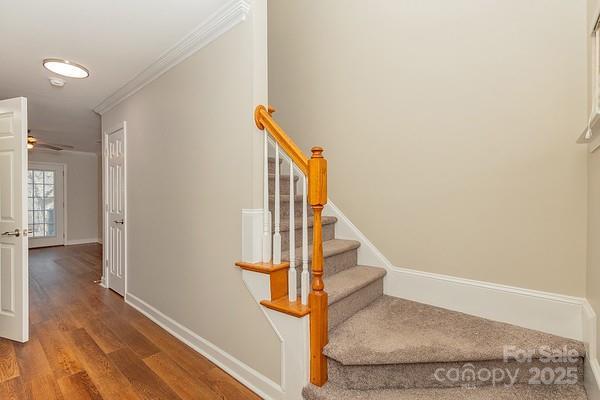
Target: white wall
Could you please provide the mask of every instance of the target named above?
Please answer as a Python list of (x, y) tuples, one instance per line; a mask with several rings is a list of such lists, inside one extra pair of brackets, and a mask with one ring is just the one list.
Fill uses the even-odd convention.
[(39, 150), (29, 151), (29, 161), (36, 162), (49, 162), (65, 164), (67, 168), (66, 180), (67, 188), (67, 218), (66, 235), (67, 243), (96, 242), (100, 237), (101, 228), (98, 219), (99, 207), (98, 156), (94, 153), (64, 151), (58, 152)]
[(123, 121), (127, 122), (128, 236), (128, 291), (165, 315), (275, 382), (280, 382), (280, 343), (263, 313), (243, 284), (240, 270), (233, 265), (241, 256), (241, 209), (253, 207), (253, 137), (256, 133), (253, 124), (253, 39), (252, 24), (247, 20), (234, 28), (121, 103), (101, 117), (103, 130), (109, 130)]
[(311, 146), (322, 145), (329, 162), (329, 194), (333, 201), (396, 266), (582, 297), (585, 293), (586, 245), (586, 150), (573, 142), (586, 123), (586, 0), (477, 0), (385, 1), (366, 7), (364, 1), (277, 0), (269, 2), (269, 101), (278, 110), (275, 117), (307, 153)]

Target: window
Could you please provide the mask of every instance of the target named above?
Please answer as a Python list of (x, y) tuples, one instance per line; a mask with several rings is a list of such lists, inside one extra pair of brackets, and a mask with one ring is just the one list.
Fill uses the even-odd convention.
[(55, 171), (51, 170), (30, 169), (28, 172), (28, 217), (29, 231), (33, 238), (56, 237), (56, 210), (55, 206), (56, 180)]

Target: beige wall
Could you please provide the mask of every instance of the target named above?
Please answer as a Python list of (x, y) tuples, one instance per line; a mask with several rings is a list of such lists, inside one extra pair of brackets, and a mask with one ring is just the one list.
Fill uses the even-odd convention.
[(127, 124), (128, 234), (128, 278), (129, 292), (276, 382), (280, 380), (280, 358), (279, 341), (264, 315), (243, 284), (240, 271), (233, 263), (241, 257), (241, 208), (251, 208), (253, 110), (252, 97), (252, 24), (245, 21), (123, 102), (102, 117), (102, 129), (110, 129), (125, 120)]
[(66, 235), (67, 241), (94, 240), (99, 240), (98, 211), (99, 207), (98, 198), (98, 158), (96, 154), (64, 151), (60, 152), (32, 151), (29, 155), (29, 161), (38, 162), (49, 162), (66, 164), (67, 168), (66, 180), (67, 186), (67, 218)]
[(552, 292), (581, 296), (585, 295), (586, 243), (586, 149), (573, 143), (586, 121), (586, 1), (532, 0), (483, 1), (479, 0), (385, 1), (366, 7), (364, 1), (277, 0), (269, 3), (269, 100), (278, 110), (275, 116), (306, 152), (313, 145), (324, 145), (329, 162), (330, 198), (396, 266)]
[[(600, 150), (597, 150), (593, 153), (589, 153), (588, 160), (588, 257), (586, 283), (587, 283), (586, 291), (588, 300), (594, 309), (597, 315), (600, 315), (600, 211), (597, 205), (600, 204)], [(588, 0), (588, 33), (592, 32), (600, 5), (600, 0)], [(591, 83), (591, 72), (592, 38), (590, 34), (588, 37), (588, 66), (589, 80)], [(592, 94), (591, 89), (592, 85), (590, 83), (588, 94), (588, 111), (591, 111), (591, 100)], [(600, 332), (600, 318), (596, 329)], [(598, 336), (598, 344), (600, 347), (600, 336)], [(598, 138), (593, 140), (596, 142)]]

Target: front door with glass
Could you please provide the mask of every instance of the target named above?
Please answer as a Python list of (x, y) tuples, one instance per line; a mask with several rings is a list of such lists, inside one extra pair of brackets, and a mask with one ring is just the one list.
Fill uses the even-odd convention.
[(30, 233), (29, 248), (64, 245), (64, 166), (60, 164), (40, 163), (33, 163), (29, 163), (28, 178), (28, 228)]

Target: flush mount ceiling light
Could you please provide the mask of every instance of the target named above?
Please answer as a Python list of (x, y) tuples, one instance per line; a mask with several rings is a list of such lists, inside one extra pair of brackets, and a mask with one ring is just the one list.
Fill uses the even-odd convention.
[(73, 78), (86, 78), (89, 76), (89, 72), (86, 68), (81, 65), (67, 60), (54, 58), (50, 58), (43, 60), (43, 66), (47, 69), (57, 74), (68, 77)]

